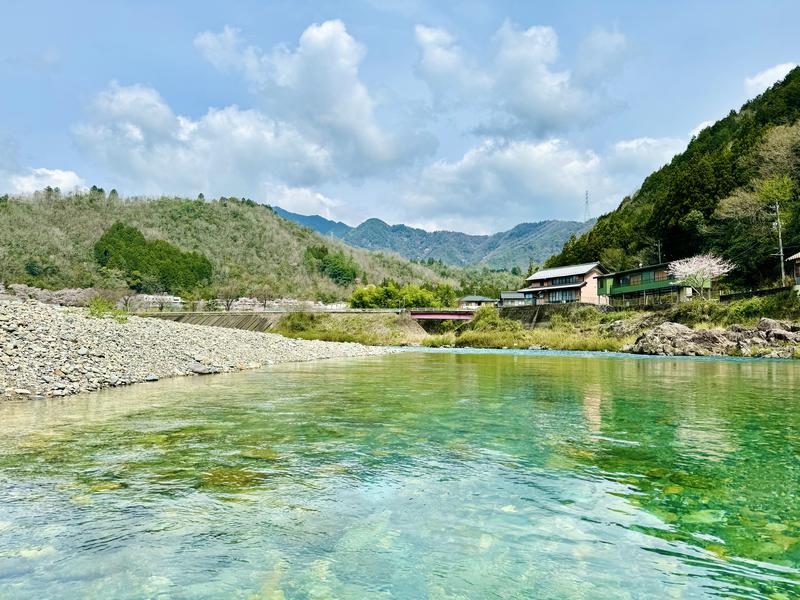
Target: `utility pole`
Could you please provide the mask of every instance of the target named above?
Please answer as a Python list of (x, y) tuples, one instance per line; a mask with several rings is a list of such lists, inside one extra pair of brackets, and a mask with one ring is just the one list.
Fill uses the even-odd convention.
[(658, 264), (661, 264), (662, 260), (662, 242), (660, 239), (656, 241), (658, 258)]
[(780, 214), (780, 208), (778, 203), (776, 200), (775, 205), (777, 224), (779, 247), (779, 255), (781, 271), (781, 286), (783, 286), (785, 282), (786, 277), (785, 273), (784, 254), (782, 239), (782, 228)]
[(590, 218), (589, 198), (589, 194), (588, 189), (585, 193), (585, 203), (584, 218), (584, 222), (588, 221)]

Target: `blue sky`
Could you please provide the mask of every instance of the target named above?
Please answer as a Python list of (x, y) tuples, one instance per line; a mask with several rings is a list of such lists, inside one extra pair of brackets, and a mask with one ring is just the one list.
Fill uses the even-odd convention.
[(611, 209), (649, 173), (685, 147), (694, 129), (720, 117), (783, 76), (800, 57), (800, 4), (793, 2), (399, 2), (360, 1), (344, 2), (50, 2), (5, 0), (0, 15), (0, 191), (25, 193), (49, 184), (68, 189), (95, 184), (125, 194), (234, 195), (356, 223), (370, 217), (426, 227), (488, 232), (547, 218), (582, 219), (584, 191), (589, 189), (593, 216)]

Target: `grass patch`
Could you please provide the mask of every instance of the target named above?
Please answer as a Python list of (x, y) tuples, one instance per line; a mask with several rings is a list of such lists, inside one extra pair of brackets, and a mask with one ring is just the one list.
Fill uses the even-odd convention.
[(294, 312), (281, 316), (272, 331), (288, 337), (339, 342), (353, 342), (368, 345), (407, 345), (421, 342), (426, 336), (424, 330), (407, 315), (383, 314), (325, 314), (305, 312)]

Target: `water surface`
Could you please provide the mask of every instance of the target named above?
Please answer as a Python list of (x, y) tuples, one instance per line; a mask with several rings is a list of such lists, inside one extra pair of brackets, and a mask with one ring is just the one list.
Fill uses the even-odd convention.
[(792, 598), (800, 595), (800, 365), (775, 361), (644, 359), (560, 354), (417, 352), (374, 358), (278, 366), (262, 372), (167, 381), (67, 399), (0, 403), (0, 598), (460, 598)]

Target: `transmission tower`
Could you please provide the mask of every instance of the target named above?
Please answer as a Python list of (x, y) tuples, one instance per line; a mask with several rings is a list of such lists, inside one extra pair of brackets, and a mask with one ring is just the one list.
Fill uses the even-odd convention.
[(584, 222), (588, 221), (590, 218), (589, 194), (588, 190), (585, 192), (584, 221)]

